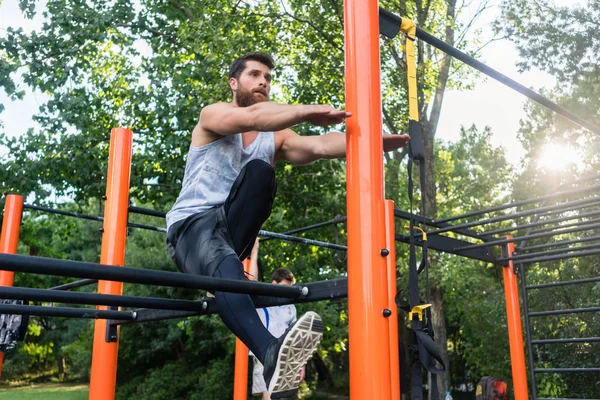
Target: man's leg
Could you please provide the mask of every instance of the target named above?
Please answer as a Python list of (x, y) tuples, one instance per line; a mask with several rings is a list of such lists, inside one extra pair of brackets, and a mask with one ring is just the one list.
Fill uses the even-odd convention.
[[(246, 252), (251, 250), (251, 246), (261, 226), (270, 214), (275, 192), (275, 173), (273, 167), (261, 160), (253, 160), (244, 167), (234, 183), (225, 205), (229, 232), (234, 244), (234, 249), (239, 256)], [(268, 346), (275, 342), (275, 338), (266, 330), (257, 314), (254, 304), (249, 295), (225, 292), (216, 292), (215, 296), (219, 315), (227, 326), (238, 338), (244, 342), (260, 361), (264, 362), (264, 355)], [(215, 277), (230, 279), (245, 279), (242, 263), (236, 258), (231, 256), (224, 259), (218, 267), (215, 273)]]
[[(269, 345), (277, 340), (267, 330), (258, 316), (256, 309), (249, 295), (245, 294), (218, 291), (214, 293), (219, 315), (228, 328), (248, 347), (261, 362), (263, 362), (265, 353)], [(242, 264), (238, 258), (232, 255), (224, 259), (217, 269), (214, 276), (219, 278), (241, 280), (246, 279), (244, 273)]]
[(225, 205), (225, 209), (230, 234), (234, 244), (234, 248), (241, 260), (249, 255), (259, 230), (270, 214), (276, 191), (275, 171), (272, 166), (261, 160), (251, 160), (242, 170), (234, 183)]

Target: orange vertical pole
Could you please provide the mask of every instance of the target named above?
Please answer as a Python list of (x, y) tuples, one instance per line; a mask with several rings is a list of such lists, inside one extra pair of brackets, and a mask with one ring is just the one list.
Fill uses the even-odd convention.
[[(234, 382), (234, 391), (233, 400), (247, 400), (248, 375), (248, 348), (240, 339), (236, 338), (235, 353)], [(250, 259), (246, 258), (243, 262), (245, 272), (249, 272), (250, 268)]]
[[(503, 266), (503, 272), (505, 296), (511, 362), (514, 390), (515, 400), (528, 400), (528, 395), (527, 374), (526, 369), (524, 345), (523, 340), (518, 285), (516, 275), (514, 272), (514, 264), (512, 260), (508, 260), (508, 265)], [(505, 250), (506, 257), (512, 257), (515, 248), (514, 243), (507, 243)], [(513, 238), (509, 235), (508, 238)]]
[[(0, 253), (11, 254), (16, 254), (17, 250), (19, 237), (23, 206), (23, 197), (18, 195), (11, 194), (6, 197), (0, 242)], [(13, 286), (14, 272), (12, 271), (0, 271), (0, 286)], [(0, 374), (2, 369), (4, 353), (0, 353)]]
[(344, 0), (345, 22), (345, 51), (346, 109), (354, 114), (347, 120), (347, 202), (348, 240), (348, 298), (349, 320), (350, 394), (352, 399), (367, 399), (388, 400), (391, 395), (388, 322), (383, 313), (388, 306), (387, 297), (388, 292), (385, 256), (382, 251), (386, 248), (383, 188), (382, 107), (381, 103), (378, 4), (377, 0)]
[[(130, 175), (132, 151), (132, 131), (124, 128), (114, 128), (111, 133), (107, 184), (100, 263), (110, 265), (123, 266), (125, 257), (125, 248), (128, 216)], [(114, 399), (115, 395), (118, 348), (118, 328), (115, 337), (108, 341), (107, 320), (96, 320), (95, 324), (91, 372), (90, 391), (89, 400), (107, 400)], [(122, 282), (100, 281), (98, 283), (98, 293), (103, 294), (122, 295)], [(97, 306), (97, 309), (107, 309), (107, 306)]]
[(389, 255), (386, 257), (387, 265), (387, 278), (388, 290), (387, 295), (389, 314), (388, 320), (389, 328), (389, 338), (390, 348), (389, 352), (390, 362), (391, 400), (400, 400), (401, 397), (400, 378), (398, 324), (398, 316), (397, 307), (395, 303), (395, 298), (397, 290), (396, 279), (396, 257), (394, 203), (392, 200), (385, 200), (386, 238), (386, 247), (389, 251)]

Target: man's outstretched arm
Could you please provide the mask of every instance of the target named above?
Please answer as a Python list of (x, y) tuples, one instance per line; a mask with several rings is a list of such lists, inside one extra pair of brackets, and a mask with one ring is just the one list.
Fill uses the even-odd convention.
[[(276, 161), (285, 160), (297, 165), (305, 165), (320, 159), (344, 158), (346, 155), (346, 135), (339, 132), (333, 132), (322, 135), (308, 136), (301, 136), (288, 129), (277, 133), (276, 144), (277, 152), (275, 157)], [(384, 152), (393, 151), (408, 144), (410, 137), (409, 135), (389, 135), (383, 134), (383, 148)]]
[(326, 126), (340, 123), (351, 114), (342, 110), (338, 110), (328, 105), (288, 105), (271, 102), (260, 102), (248, 107), (239, 107), (229, 103), (218, 103), (207, 106), (201, 111), (199, 124), (202, 129), (221, 135), (229, 135), (251, 131), (279, 131), (293, 126), (303, 122), (308, 122), (320, 126)]

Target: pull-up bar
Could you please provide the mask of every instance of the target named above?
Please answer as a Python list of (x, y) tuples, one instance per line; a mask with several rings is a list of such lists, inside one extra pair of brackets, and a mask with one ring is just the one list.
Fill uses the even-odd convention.
[[(593, 133), (600, 135), (600, 128), (562, 107), (543, 96), (508, 77), (448, 44), (417, 27), (416, 30), (416, 37), (472, 67), (492, 78), (546, 107), (570, 120), (578, 125), (587, 129)], [(380, 7), (379, 12), (380, 33), (390, 38), (394, 38), (399, 32), (402, 19), (398, 16)]]

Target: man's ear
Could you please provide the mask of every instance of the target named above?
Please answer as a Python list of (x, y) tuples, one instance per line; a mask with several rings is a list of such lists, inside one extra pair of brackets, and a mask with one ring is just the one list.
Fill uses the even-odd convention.
[(238, 82), (237, 79), (232, 77), (233, 78), (230, 78), (228, 82), (230, 87), (232, 91), (236, 91), (237, 89)]

